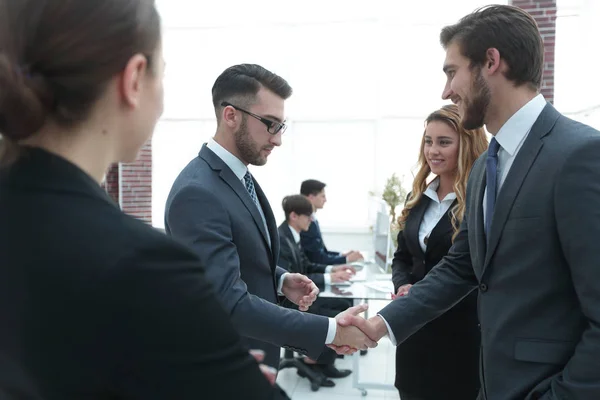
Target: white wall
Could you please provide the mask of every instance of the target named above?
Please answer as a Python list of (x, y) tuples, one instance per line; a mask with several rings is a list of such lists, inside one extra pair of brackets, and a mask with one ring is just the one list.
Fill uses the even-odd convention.
[[(231, 0), (225, 3), (190, 0), (157, 0), (164, 24), (164, 49), (167, 66), (165, 82), (166, 110), (153, 138), (153, 213), (155, 226), (163, 227), (164, 203), (172, 182), (181, 169), (197, 154), (201, 146), (216, 130), (210, 90), (217, 76), (227, 67), (242, 62), (258, 63), (287, 79), (295, 90), (286, 107), (290, 126), (283, 139), (284, 144), (273, 152), (266, 166), (251, 169), (268, 195), (279, 222), (283, 217), (279, 204), (283, 196), (299, 191), (300, 182), (308, 177), (326, 181), (329, 201), (319, 216), (329, 246), (340, 250), (351, 247), (370, 249), (368, 191), (381, 191), (387, 178), (394, 172), (405, 176), (405, 185), (410, 187), (425, 116), (445, 102), (440, 99), (444, 78), (441, 68), (444, 56), (438, 38), (440, 29), (487, 2), (478, 0), (401, 2), (395, 0), (355, 1), (332, 0), (320, 1)], [(600, 127), (598, 113), (581, 111), (599, 104), (597, 97), (600, 81), (595, 77), (600, 55), (595, 49), (600, 32), (600, 2), (593, 0), (559, 0), (559, 17), (557, 23), (555, 102), (558, 109)]]

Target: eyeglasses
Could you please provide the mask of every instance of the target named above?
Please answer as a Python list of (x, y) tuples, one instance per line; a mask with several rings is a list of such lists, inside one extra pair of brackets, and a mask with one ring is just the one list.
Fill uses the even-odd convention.
[(230, 106), (237, 110), (247, 114), (255, 118), (260, 121), (267, 126), (267, 130), (270, 134), (275, 135), (280, 132), (283, 134), (287, 128), (286, 124), (270, 120), (248, 111), (234, 105), (228, 102), (223, 101), (221, 104), (222, 107)]

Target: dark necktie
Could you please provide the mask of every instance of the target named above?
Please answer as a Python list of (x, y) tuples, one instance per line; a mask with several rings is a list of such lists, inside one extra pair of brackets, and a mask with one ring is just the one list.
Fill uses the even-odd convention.
[(486, 174), (487, 194), (485, 222), (486, 234), (489, 239), (492, 221), (497, 195), (497, 180), (498, 158), (498, 151), (500, 146), (496, 139), (492, 138), (489, 145), (486, 163)]
[(253, 181), (252, 176), (248, 170), (244, 176), (244, 178), (245, 186), (250, 196), (253, 201), (257, 206), (258, 207), (260, 207), (257, 197)]

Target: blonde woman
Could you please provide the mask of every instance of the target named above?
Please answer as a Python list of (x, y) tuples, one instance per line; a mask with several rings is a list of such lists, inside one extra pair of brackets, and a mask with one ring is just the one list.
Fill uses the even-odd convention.
[[(398, 247), (393, 260), (393, 279), (396, 296), (409, 295), (410, 286), (419, 281), (445, 256), (451, 246), (465, 211), (465, 194), (469, 172), (474, 162), (488, 147), (484, 129), (466, 130), (461, 126), (457, 105), (447, 105), (429, 115), (426, 120), (419, 158), (419, 169), (414, 181), (413, 188), (399, 219), (401, 230), (398, 236)], [(395, 383), (402, 400), (466, 400), (475, 399), (479, 391), (478, 363), (480, 336), (476, 312), (476, 293), (472, 293), (445, 314), (431, 322), (404, 342), (397, 346)], [(426, 183), (431, 174), (437, 176), (428, 184)]]

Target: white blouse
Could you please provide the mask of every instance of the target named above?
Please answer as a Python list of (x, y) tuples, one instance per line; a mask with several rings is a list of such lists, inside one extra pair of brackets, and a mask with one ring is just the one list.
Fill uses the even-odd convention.
[(429, 204), (427, 209), (425, 212), (419, 228), (419, 243), (424, 253), (427, 247), (426, 241), (429, 237), (432, 231), (450, 207), (456, 198), (456, 194), (452, 192), (447, 194), (441, 203), (436, 192), (439, 186), (439, 178), (432, 181), (426, 190), (423, 194), (432, 200)]

